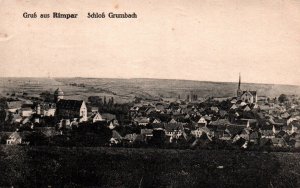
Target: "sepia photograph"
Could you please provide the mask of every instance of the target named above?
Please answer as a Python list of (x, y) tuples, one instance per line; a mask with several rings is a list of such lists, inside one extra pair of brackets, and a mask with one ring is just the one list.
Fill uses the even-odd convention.
[(300, 184), (300, 0), (108, 0), (73, 1), (69, 0), (0, 0), (0, 187), (49, 187), (154, 188), (231, 188), (238, 187), (297, 188)]

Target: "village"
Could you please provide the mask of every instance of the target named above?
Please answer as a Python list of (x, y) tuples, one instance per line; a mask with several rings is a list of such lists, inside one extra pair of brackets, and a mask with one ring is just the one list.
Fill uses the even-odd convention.
[(88, 101), (67, 99), (64, 92), (61, 88), (57, 88), (54, 93), (41, 93), (39, 98), (35, 98), (25, 93), (19, 93), (7, 94), (6, 98), (1, 98), (0, 107), (1, 124), (0, 129), (0, 143), (8, 145), (30, 145), (79, 146), (134, 147), (148, 147), (190, 149), (230, 149), (286, 151), (292, 151), (300, 147), (300, 101), (298, 96), (288, 96), (284, 94), (274, 98), (258, 96), (257, 91), (243, 90), (240, 75), (235, 96), (228, 98), (201, 98), (191, 91), (187, 95), (185, 99), (178, 98), (172, 101), (160, 99), (154, 100), (136, 98), (134, 102), (125, 104), (119, 104), (115, 102), (113, 97), (107, 99), (96, 96), (89, 96)]

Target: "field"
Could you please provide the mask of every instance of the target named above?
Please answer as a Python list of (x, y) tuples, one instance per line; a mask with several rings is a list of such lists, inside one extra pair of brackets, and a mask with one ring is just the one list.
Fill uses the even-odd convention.
[(56, 187), (60, 187), (64, 186), (69, 187), (95, 186), (100, 187), (215, 187), (299, 187), (300, 179), (300, 154), (296, 153), (264, 153), (254, 152), (228, 151), (200, 150), (201, 151), (187, 150), (136, 149), (120, 148), (76, 148), (46, 147), (0, 146), (0, 186), (44, 187), (49, 186)]
[[(68, 99), (80, 99), (87, 100), (88, 97), (94, 95), (99, 96), (114, 97), (116, 102), (121, 103), (133, 101), (135, 96), (150, 99), (157, 99), (157, 97), (168, 98), (177, 98), (179, 94), (183, 100), (192, 91), (200, 97), (231, 97), (236, 95), (237, 83), (221, 82), (206, 82), (200, 81), (178, 80), (152, 79), (122, 79), (88, 78), (0, 78), (0, 95), (5, 96), (9, 93), (20, 91), (26, 92), (31, 95), (37, 95), (44, 91), (54, 92), (57, 87), (61, 87)], [(263, 96), (278, 97), (281, 93), (290, 94), (300, 94), (300, 86), (263, 84), (256, 84), (246, 83), (242, 85), (242, 89), (249, 90), (257, 90), (259, 96)]]

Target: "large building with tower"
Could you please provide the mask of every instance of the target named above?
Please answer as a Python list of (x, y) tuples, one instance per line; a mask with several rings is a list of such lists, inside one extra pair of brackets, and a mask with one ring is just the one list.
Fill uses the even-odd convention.
[(54, 92), (54, 99), (56, 103), (56, 114), (59, 118), (66, 119), (72, 119), (70, 120), (76, 119), (80, 122), (87, 121), (87, 110), (86, 103), (82, 100), (74, 100), (64, 99), (64, 95), (63, 91), (59, 88)]

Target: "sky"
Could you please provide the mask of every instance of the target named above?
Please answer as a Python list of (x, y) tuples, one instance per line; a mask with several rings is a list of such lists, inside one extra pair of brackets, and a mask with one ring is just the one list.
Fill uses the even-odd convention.
[[(47, 77), (48, 73), (52, 77), (89, 77), (112, 78), (154, 78), (211, 81), (234, 82), (238, 81), (238, 74), (241, 73), (243, 82), (285, 84), (300, 85), (300, 0), (199, 0), (181, 1), (177, 0), (167, 1), (154, 0), (146, 1), (136, 0), (90, 1), (54, 0), (0, 0), (0, 77)], [(57, 12), (64, 13), (79, 13), (78, 19), (33, 19), (23, 18), (23, 12), (42, 14)], [(108, 12), (121, 13), (137, 13), (137, 19), (117, 19), (107, 18)], [(87, 19), (87, 12), (106, 13), (106, 19)]]

